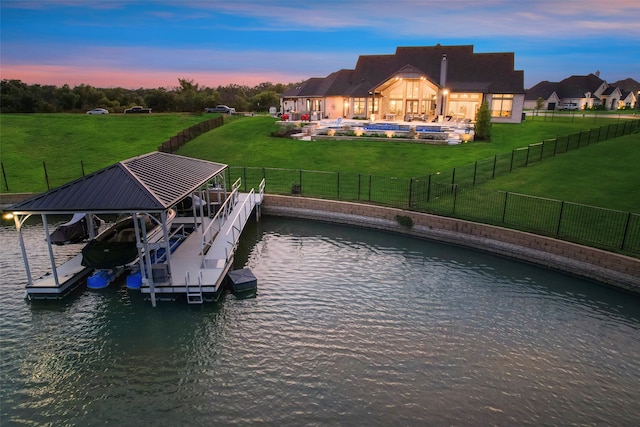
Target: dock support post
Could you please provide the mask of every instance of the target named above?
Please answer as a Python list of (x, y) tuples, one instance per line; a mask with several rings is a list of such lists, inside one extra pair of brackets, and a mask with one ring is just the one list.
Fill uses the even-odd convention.
[(59, 281), (58, 273), (53, 252), (51, 245), (51, 241), (47, 218), (47, 214), (42, 214), (42, 216), (48, 249), (51, 263), (53, 278), (54, 276), (54, 282), (58, 287), (60, 286)]

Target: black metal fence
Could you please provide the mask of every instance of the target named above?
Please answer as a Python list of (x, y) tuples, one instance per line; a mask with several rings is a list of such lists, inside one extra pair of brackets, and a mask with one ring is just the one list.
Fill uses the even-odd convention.
[(266, 168), (230, 167), (229, 182), (241, 177), (245, 191), (258, 185), (262, 179), (266, 179), (268, 194), (292, 194), (337, 200), (365, 202), (449, 216), (519, 229), (636, 256), (640, 255), (640, 214), (619, 211), (526, 195), (479, 188), (475, 185), (552, 156), (612, 138), (640, 131), (640, 120), (612, 124), (560, 138), (548, 140), (464, 167), (445, 172), (418, 178), (398, 178), (348, 173)]

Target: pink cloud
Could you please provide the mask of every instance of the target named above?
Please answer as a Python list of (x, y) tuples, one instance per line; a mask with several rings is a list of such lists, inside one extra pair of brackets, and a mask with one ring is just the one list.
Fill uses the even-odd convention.
[(100, 88), (119, 87), (130, 89), (145, 88), (172, 88), (179, 85), (178, 79), (189, 79), (201, 85), (210, 87), (225, 86), (231, 84), (244, 85), (252, 87), (264, 82), (279, 83), (291, 83), (305, 80), (309, 76), (293, 75), (284, 73), (266, 72), (196, 72), (182, 73), (171, 71), (136, 69), (123, 70), (119, 69), (95, 69), (64, 66), (44, 65), (35, 66), (31, 65), (3, 65), (1, 72), (1, 79), (16, 79), (28, 84), (52, 85), (59, 86), (66, 84), (72, 87), (85, 84)]

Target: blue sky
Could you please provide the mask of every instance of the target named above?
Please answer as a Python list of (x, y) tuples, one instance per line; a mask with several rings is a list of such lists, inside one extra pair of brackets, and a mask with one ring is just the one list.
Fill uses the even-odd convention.
[(475, 52), (515, 52), (515, 68), (525, 71), (525, 89), (543, 80), (558, 81), (571, 75), (584, 75), (600, 71), (600, 77), (609, 82), (631, 77), (640, 82), (640, 0), (490, 0), (486, 1), (372, 0), (277, 1), (265, 0), (154, 1), (94, 0), (0, 0), (1, 10), (0, 59), (2, 79), (18, 79), (30, 84), (78, 85), (83, 83), (99, 87), (152, 88), (177, 86), (180, 77), (211, 87), (230, 84), (254, 86), (261, 82), (284, 83), (297, 82), (312, 77), (323, 77), (336, 70), (354, 68), (360, 54), (393, 54), (397, 46), (474, 45)]

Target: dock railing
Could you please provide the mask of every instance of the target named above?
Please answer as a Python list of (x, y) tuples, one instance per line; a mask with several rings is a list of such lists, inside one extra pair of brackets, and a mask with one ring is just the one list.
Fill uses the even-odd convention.
[(241, 185), (241, 178), (239, 178), (232, 184), (232, 191), (221, 206), (212, 219), (211, 222), (203, 232), (201, 244), (201, 252), (203, 257), (211, 246), (215, 238), (221, 230), (221, 228), (227, 218), (231, 213), (239, 197), (239, 189)]
[(255, 190), (252, 188), (248, 194), (248, 197), (244, 199), (242, 203), (236, 208), (237, 212), (231, 222), (231, 225), (226, 234), (225, 255), (228, 262), (235, 252), (235, 248), (243, 229), (244, 224), (246, 223), (255, 205)]

